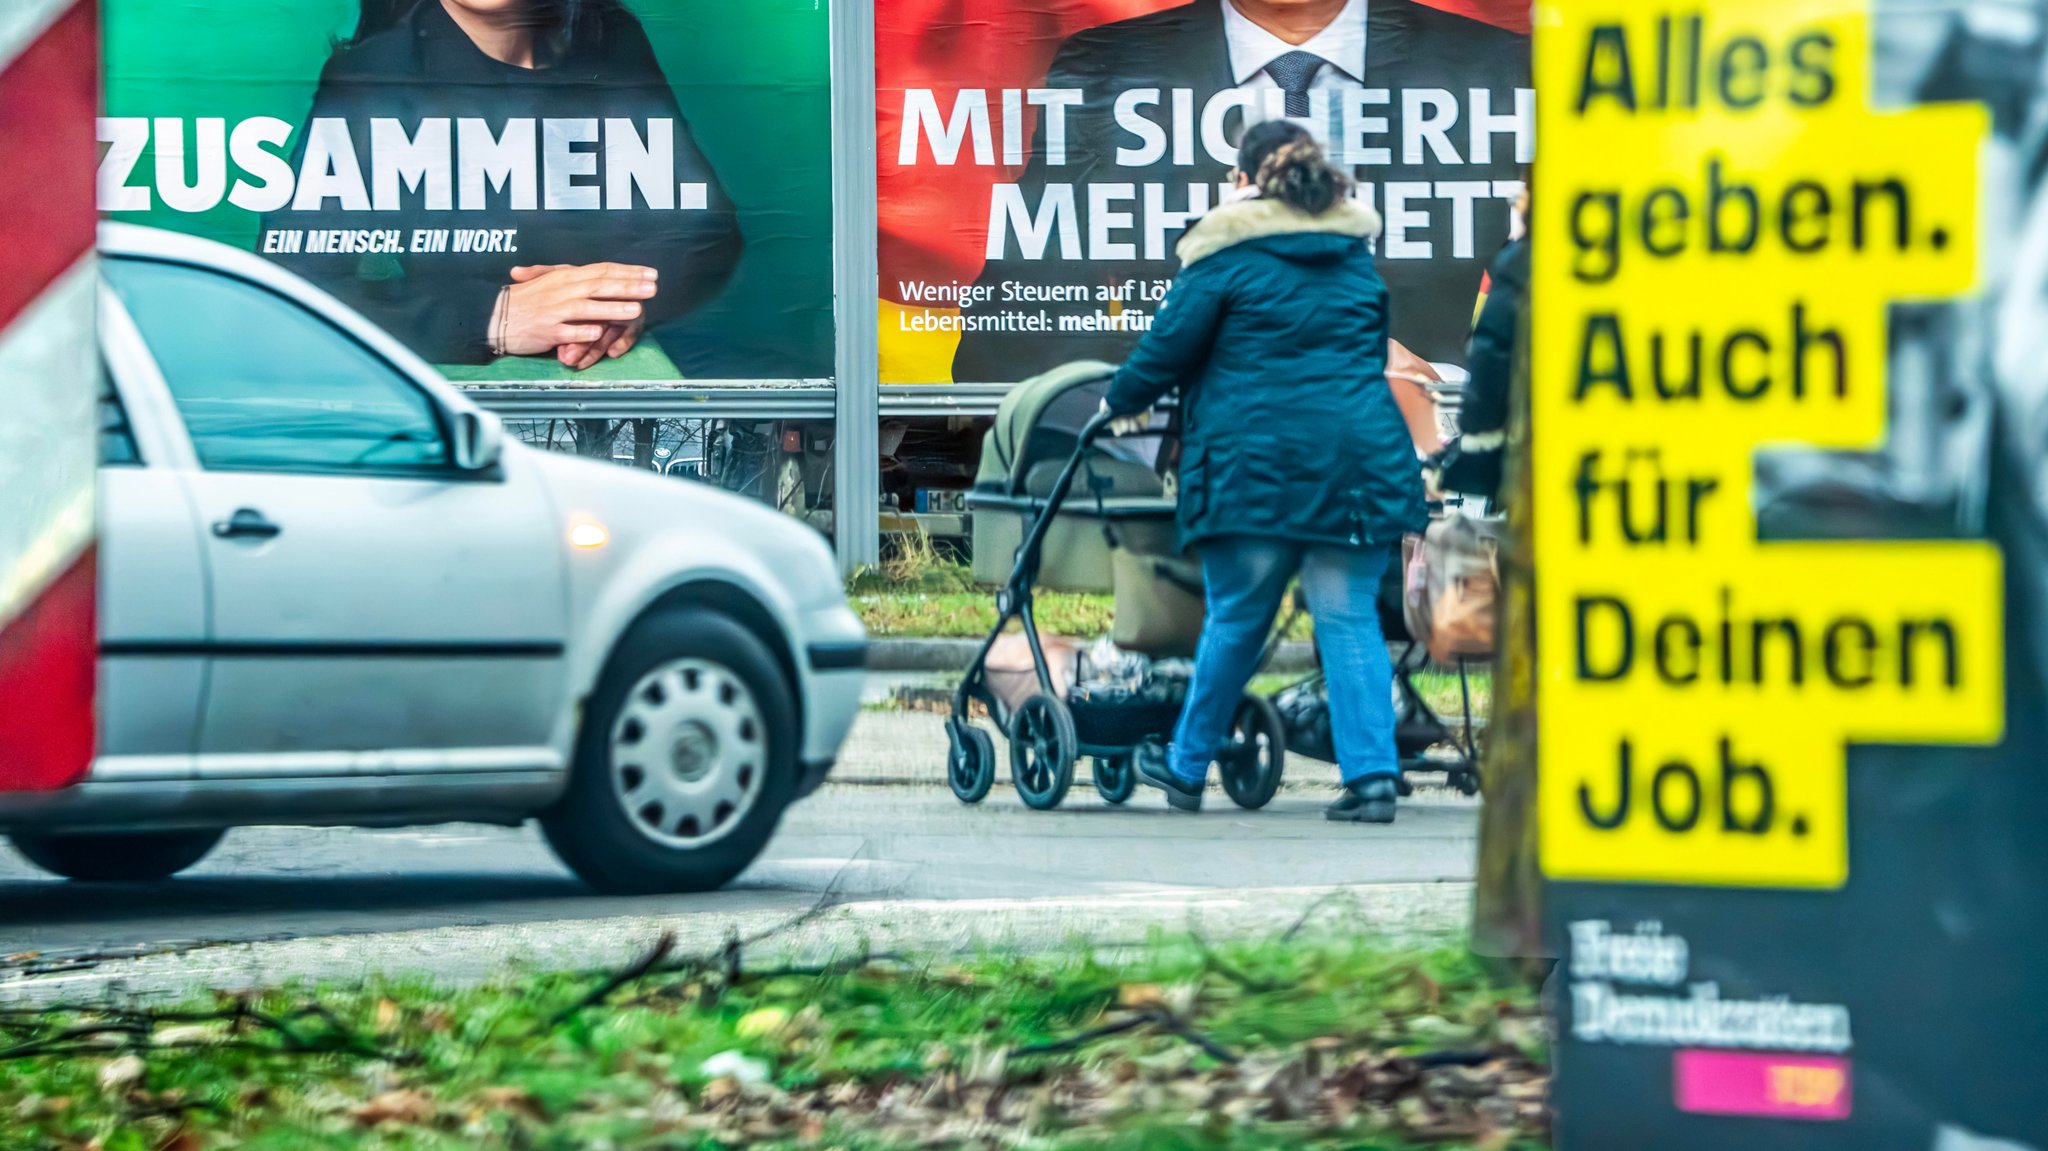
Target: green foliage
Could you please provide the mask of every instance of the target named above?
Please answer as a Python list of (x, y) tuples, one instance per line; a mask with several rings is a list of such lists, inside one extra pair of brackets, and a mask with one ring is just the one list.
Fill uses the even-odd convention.
[[(994, 590), (977, 586), (967, 565), (937, 556), (927, 542), (922, 548), (906, 545), (881, 566), (862, 569), (847, 580), (848, 598), (874, 637), (981, 638), (995, 625)], [(1034, 599), (1040, 628), (1054, 634), (1088, 638), (1107, 633), (1113, 620), (1112, 598), (1106, 595), (1041, 592)]]
[[(994, 589), (975, 584), (970, 566), (937, 553), (924, 537), (909, 537), (879, 566), (862, 569), (848, 579), (846, 587), (850, 601), (874, 637), (981, 638), (995, 623)], [(1042, 631), (1089, 640), (1109, 632), (1114, 620), (1113, 597), (1103, 594), (1038, 591), (1033, 599)], [(1313, 632), (1309, 619), (1293, 619), (1287, 639), (1306, 642)]]
[[(815, 971), (727, 975), (721, 963), (688, 964), (626, 984), (602, 1003), (570, 1012), (602, 975), (541, 975), (459, 991), (388, 980), (357, 987), (289, 988), (167, 1013), (111, 1015), (107, 1009), (0, 1014), (6, 1056), (41, 1042), (48, 1054), (0, 1058), (0, 1147), (111, 1151), (203, 1151), (208, 1148), (727, 1147), (983, 1147), (996, 1130), (1052, 1151), (1082, 1148), (1416, 1147), (1464, 1144), (1471, 1086), (1438, 1095), (1411, 1057), (1448, 1048), (1482, 1053), (1513, 1098), (1494, 1113), (1540, 1115), (1541, 1034), (1527, 990), (1499, 985), (1464, 951), (1397, 952), (1330, 937), (1214, 947), (1179, 938), (1107, 957), (1082, 948), (1046, 957), (991, 955), (969, 961), (857, 962)], [(1135, 1018), (1142, 1026), (1041, 1055), (1018, 1051)], [(1484, 1128), (1487, 1149), (1534, 1146), (1531, 1122)], [(1295, 1111), (1274, 1112), (1277, 1086), (1251, 1091), (1263, 1068), (1293, 1084)], [(89, 1035), (80, 1028), (141, 1020), (140, 1028)], [(993, 1120), (956, 1130), (960, 1113), (977, 1109)], [(1188, 1037), (1194, 1033), (1240, 1065), (1230, 1067)], [(764, 1083), (731, 1068), (755, 1060)]]
[[(995, 624), (996, 612), (991, 591), (953, 593), (912, 593), (854, 594), (849, 599), (873, 637), (882, 638), (983, 638)], [(1042, 632), (1088, 639), (1108, 632), (1114, 617), (1109, 596), (1066, 593), (1040, 593), (1036, 598), (1036, 614)]]

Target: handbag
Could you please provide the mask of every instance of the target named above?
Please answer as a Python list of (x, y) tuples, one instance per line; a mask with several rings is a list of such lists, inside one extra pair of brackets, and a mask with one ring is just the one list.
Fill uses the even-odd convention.
[(1404, 616), (1410, 632), (1437, 664), (1453, 664), (1461, 657), (1490, 656), (1495, 652), (1497, 604), (1499, 599), (1498, 540), (1487, 523), (1457, 511), (1433, 520), (1424, 534), (1404, 539)]

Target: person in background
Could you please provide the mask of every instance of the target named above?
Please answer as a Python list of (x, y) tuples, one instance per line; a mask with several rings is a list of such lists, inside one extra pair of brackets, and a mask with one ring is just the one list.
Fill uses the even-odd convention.
[[(653, 153), (672, 156), (675, 181), (703, 189), (701, 205), (685, 204), (675, 183), (668, 203), (648, 203), (645, 192), (600, 211), (567, 210), (537, 196), (485, 182), (482, 208), (459, 211), (435, 202), (426, 180), (393, 189), (395, 203), (384, 210), (354, 210), (329, 196), (267, 214), (263, 229), (496, 229), (516, 234), (516, 250), (385, 254), (303, 253), (271, 257), (339, 296), (431, 362), (481, 364), (500, 356), (552, 356), (577, 371), (628, 352), (647, 329), (691, 311), (725, 286), (743, 246), (733, 206), (697, 145), (640, 22), (621, 0), (363, 0), (355, 36), (336, 46), (323, 71), (306, 123), (335, 118), (347, 123), (361, 172), (368, 172), (374, 120), (392, 119), (408, 137), (464, 120), (481, 120), (491, 134), (511, 136), (510, 121), (629, 125)], [(301, 129), (291, 165), (301, 168), (310, 132)]]
[(1381, 578), (1405, 534), (1425, 527), (1427, 515), (1415, 447), (1386, 380), (1389, 295), (1367, 245), (1380, 229), (1377, 213), (1350, 198), (1351, 179), (1330, 164), (1308, 133), (1292, 121), (1268, 121), (1246, 132), (1230, 198), (1191, 228), (1177, 249), (1182, 268), (1155, 322), (1112, 381), (1105, 405), (1122, 428), (1178, 387), (1184, 428), (1178, 509), (1181, 542), (1202, 558), (1207, 612), (1190, 692), (1170, 747), (1141, 746), (1136, 758), (1141, 777), (1181, 810), (1199, 810), (1210, 765), (1224, 744), (1285, 592), (1297, 573), (1310, 604), (1331, 689), (1332, 724), (1346, 790), (1327, 810), (1331, 819), (1386, 823), (1395, 817), (1398, 773), (1390, 663), (1374, 605)]
[(1501, 250), (1488, 271), (1489, 287), (1471, 337), (1467, 361), (1469, 377), (1459, 411), (1459, 437), (1432, 461), (1439, 488), (1502, 503), (1505, 456), (1516, 343), (1526, 312), (1530, 262), (1527, 223), (1531, 197), (1526, 188), (1518, 199), (1510, 242)]

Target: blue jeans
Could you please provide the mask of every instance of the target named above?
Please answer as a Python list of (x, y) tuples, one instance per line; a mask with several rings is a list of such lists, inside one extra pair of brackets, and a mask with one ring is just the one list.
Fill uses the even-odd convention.
[(1298, 572), (1313, 619), (1330, 698), (1332, 733), (1346, 784), (1372, 777), (1398, 775), (1391, 667), (1375, 601), (1392, 550), (1307, 546), (1263, 537), (1228, 537), (1209, 542), (1202, 551), (1207, 617), (1199, 642), (1190, 693), (1174, 734), (1169, 760), (1174, 774), (1191, 787), (1201, 786), (1230, 733), (1237, 708), (1266, 643), (1289, 582)]

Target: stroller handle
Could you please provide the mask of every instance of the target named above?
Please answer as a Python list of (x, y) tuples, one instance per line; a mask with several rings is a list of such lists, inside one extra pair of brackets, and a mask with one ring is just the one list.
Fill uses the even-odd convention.
[[(1072, 490), (1078, 472), (1091, 447), (1118, 417), (1107, 410), (1095, 412), (1079, 430), (1074, 450), (1064, 464), (1047, 494), (1038, 513), (1033, 519), (1018, 549), (1007, 586), (1014, 591), (1027, 588), (1034, 574), (1039, 553), (1054, 518)], [(1142, 434), (1162, 434), (1156, 431)]]
[[(1139, 419), (1160, 410), (1157, 406), (1138, 413), (1119, 414), (1106, 410), (1099, 410), (1083, 425), (1078, 434), (1077, 452), (1088, 447), (1118, 420), (1125, 418)], [(1126, 434), (1123, 438), (1141, 439), (1162, 437), (1170, 434), (1166, 427), (1148, 427)]]
[(1078, 448), (1085, 448), (1093, 444), (1117, 417), (1108, 410), (1099, 410), (1083, 425), (1078, 434)]

